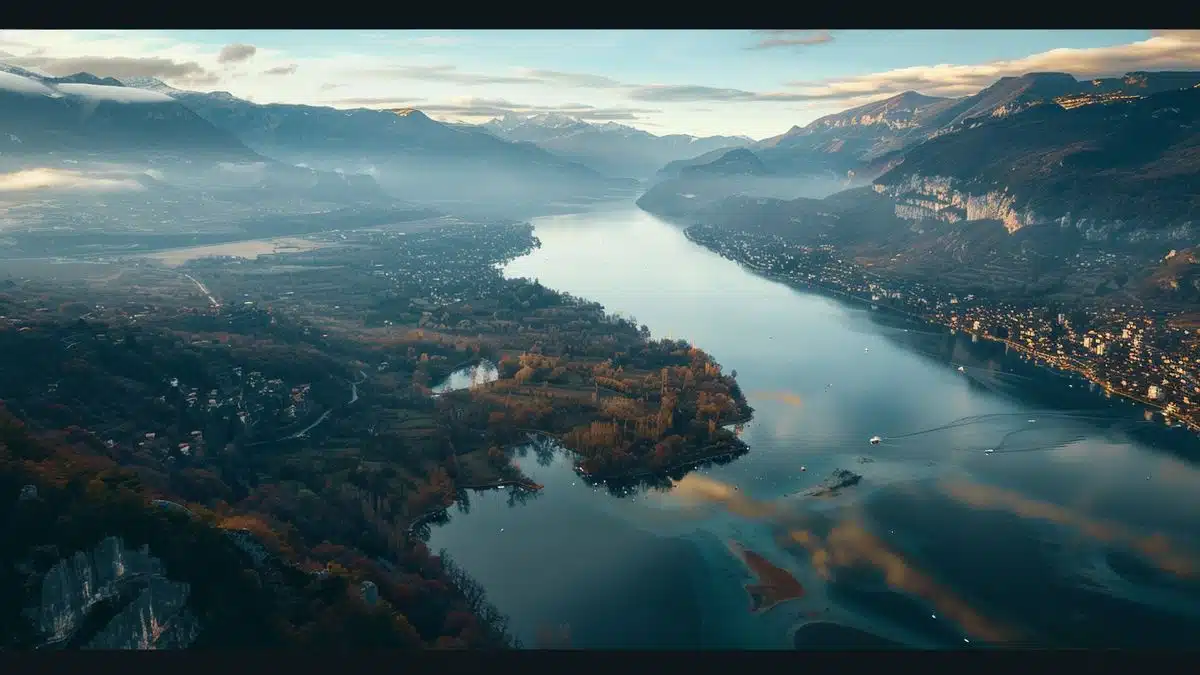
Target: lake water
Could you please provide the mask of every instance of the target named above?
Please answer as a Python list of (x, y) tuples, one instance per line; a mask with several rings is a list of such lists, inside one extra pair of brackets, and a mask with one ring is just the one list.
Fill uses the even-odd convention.
[[(681, 231), (633, 208), (534, 220), (542, 248), (507, 265), (506, 274), (538, 278), (545, 285), (599, 302), (650, 327), (655, 336), (687, 337), (736, 374), (756, 413), (741, 435), (752, 450), (729, 464), (696, 470), (670, 490), (636, 489), (624, 494), (582, 483), (563, 454), (548, 448), (523, 448), (517, 463), (546, 489), (533, 497), (502, 490), (471, 494), (429, 538), (432, 549), (444, 548), (483, 585), (527, 647), (568, 644), (582, 648), (812, 648), (886, 644), (939, 649), (1014, 644), (1091, 647), (1193, 645), (1200, 632), (1200, 474), (1194, 437), (1145, 419), (1141, 407), (1099, 393), (1078, 379), (1037, 369), (1003, 348), (764, 280), (686, 240)], [(745, 585), (760, 583), (735, 552), (740, 545), (788, 572), (804, 586), (804, 596), (755, 613)], [(803, 495), (839, 468), (863, 478), (831, 499)]]
[(481, 386), (498, 379), (499, 373), (496, 365), (485, 359), (477, 363), (467, 367), (460, 368), (454, 371), (442, 382), (432, 389), (434, 394), (438, 394)]

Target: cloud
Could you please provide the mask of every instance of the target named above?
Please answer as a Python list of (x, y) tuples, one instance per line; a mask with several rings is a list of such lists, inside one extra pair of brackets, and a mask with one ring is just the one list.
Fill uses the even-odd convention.
[(634, 108), (605, 108), (579, 103), (569, 103), (558, 105), (542, 105), (518, 103), (502, 99), (468, 98), (450, 102), (437, 102), (427, 103), (418, 98), (398, 97), (368, 97), (364, 98), (346, 98), (330, 101), (333, 105), (348, 106), (359, 106), (375, 108), (414, 107), (433, 117), (479, 121), (503, 116), (507, 114), (535, 114), (548, 113), (561, 114), (589, 121), (626, 121), (639, 120), (641, 115), (660, 113), (658, 109)]
[(465, 85), (539, 85), (551, 87), (591, 88), (613, 89), (631, 86), (606, 76), (590, 74), (541, 69), (515, 68), (508, 74), (488, 74), (463, 71), (450, 64), (420, 65), (388, 66), (372, 69), (372, 74), (385, 77), (443, 83), (447, 82)]
[(1200, 39), (1200, 31), (1196, 30), (1182, 29), (1157, 29), (1151, 31), (1152, 37), (1160, 37), (1177, 38), (1195, 40)]
[[(421, 98), (405, 97), (354, 97), (329, 101), (325, 102), (337, 106), (350, 106), (380, 108), (403, 107), (425, 100)], [(323, 90), (338, 88), (342, 85), (322, 85)]]
[(145, 190), (144, 186), (135, 180), (126, 176), (120, 177), (105, 177), (101, 175), (90, 175), (79, 172), (48, 168), (36, 168), (7, 173), (0, 173), (0, 193), (49, 190), (88, 191), (104, 192)]
[(816, 102), (851, 107), (908, 91), (915, 91), (932, 96), (955, 97), (971, 95), (1007, 76), (1017, 76), (1033, 72), (1066, 72), (1082, 79), (1117, 76), (1136, 71), (1189, 70), (1200, 69), (1200, 30), (1164, 30), (1155, 32), (1146, 40), (1117, 46), (1071, 49), (1056, 49), (1017, 59), (991, 61), (979, 64), (944, 64), (909, 67), (856, 76), (816, 81), (789, 82), (783, 91), (763, 92), (696, 85), (647, 85), (629, 87), (628, 97), (635, 101), (670, 103), (707, 102), (766, 102), (785, 103)]
[(254, 56), (258, 50), (256, 46), (242, 43), (232, 43), (222, 47), (217, 57), (217, 62), (223, 64), (230, 64), (243, 62), (248, 60)]
[(629, 86), (608, 76), (538, 69), (529, 69), (522, 72), (533, 82), (552, 85), (586, 88), (619, 88)]
[(471, 85), (522, 84), (530, 84), (538, 82), (526, 76), (512, 75), (495, 75), (474, 73), (461, 71), (454, 65), (439, 65), (386, 66), (374, 69), (368, 73), (380, 77), (444, 83)]
[(748, 49), (765, 49), (783, 47), (794, 47), (811, 46), (830, 42), (834, 39), (832, 33), (827, 30), (795, 29), (772, 29), (752, 31), (760, 37), (759, 41)]
[(287, 65), (274, 67), (261, 71), (265, 75), (272, 75), (281, 76), (294, 74), (298, 69), (298, 64), (289, 64)]
[(628, 95), (633, 100), (648, 102), (666, 102), (673, 103), (696, 102), (752, 102), (759, 101), (792, 102), (816, 100), (825, 97), (793, 92), (768, 92), (762, 93), (730, 88), (720, 88), (698, 85), (645, 85), (631, 88)]
[(176, 100), (164, 93), (130, 87), (99, 85), (84, 83), (63, 83), (56, 86), (60, 92), (96, 101), (105, 101), (121, 103), (169, 103)]
[(13, 65), (38, 70), (48, 75), (59, 77), (84, 72), (101, 77), (113, 77), (119, 79), (142, 77), (169, 79), (182, 83), (196, 85), (216, 83), (217, 77), (194, 61), (178, 61), (162, 57), (88, 56), (58, 58), (42, 56), (24, 56), (5, 59)]
[(1121, 45), (1090, 48), (1067, 48), (1055, 49), (1017, 59), (999, 60), (969, 65), (947, 64), (902, 68), (865, 75), (821, 81), (801, 81), (788, 84), (812, 100), (846, 100), (888, 96), (912, 90), (928, 95), (954, 97), (973, 94), (1002, 77), (1020, 75), (1032, 72), (1067, 72), (1081, 79), (1117, 76), (1136, 71), (1189, 70), (1200, 68), (1200, 31), (1154, 31), (1150, 39)]

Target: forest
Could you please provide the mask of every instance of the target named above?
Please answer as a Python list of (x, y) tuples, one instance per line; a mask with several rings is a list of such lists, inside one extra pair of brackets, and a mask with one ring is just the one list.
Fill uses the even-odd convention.
[[(203, 627), (196, 645), (402, 645), (414, 647), (501, 647), (515, 645), (504, 618), (465, 573), (424, 545), (420, 524), (443, 513), (468, 488), (516, 484), (515, 492), (539, 490), (512, 464), (509, 450), (535, 431), (552, 434), (577, 454), (580, 473), (600, 479), (660, 472), (743, 448), (729, 427), (751, 415), (736, 381), (708, 355), (683, 341), (651, 340), (645, 326), (607, 314), (600, 305), (548, 289), (535, 280), (504, 279), (496, 268), (497, 257), (528, 250), (528, 227), (390, 239), (371, 233), (333, 249), (252, 260), (205, 260), (190, 268), (220, 301), (197, 294), (191, 277), (155, 264), (133, 263), (114, 275), (72, 284), (27, 278), (0, 291), (0, 401), (3, 407), (1, 506), (13, 516), (4, 554), (5, 644), (16, 647), (40, 644), (19, 610), (37, 604), (40, 577), (56, 562), (114, 535), (134, 547), (146, 544), (167, 566), (169, 576), (194, 586), (190, 602)], [(498, 380), (471, 389), (435, 393), (432, 388), (456, 368), (486, 360), (497, 364)], [(249, 537), (268, 553), (265, 561), (243, 554), (232, 534)], [(439, 271), (387, 276), (379, 258), (398, 268)], [(30, 487), (38, 497), (18, 500)]]

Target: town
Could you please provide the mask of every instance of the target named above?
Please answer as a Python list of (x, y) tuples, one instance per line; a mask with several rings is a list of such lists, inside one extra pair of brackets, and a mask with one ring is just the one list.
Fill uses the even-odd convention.
[(696, 225), (685, 230), (689, 239), (757, 273), (786, 282), (810, 286), (900, 312), (977, 337), (1002, 342), (1046, 366), (1079, 373), (1109, 393), (1137, 401), (1159, 411), (1168, 425), (1178, 424), (1200, 431), (1200, 382), (1197, 378), (1200, 331), (1171, 315), (1129, 303), (1064, 309), (1036, 302), (991, 301), (977, 294), (962, 294), (918, 282), (884, 278), (843, 257), (832, 245), (802, 246), (777, 235)]

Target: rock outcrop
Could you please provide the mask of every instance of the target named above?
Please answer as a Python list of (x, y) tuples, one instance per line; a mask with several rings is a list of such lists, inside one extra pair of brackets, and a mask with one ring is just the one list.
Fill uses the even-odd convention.
[(192, 643), (199, 633), (200, 624), (186, 606), (190, 591), (189, 584), (168, 580), (164, 565), (145, 548), (129, 549), (119, 537), (106, 537), (90, 551), (78, 551), (56, 563), (43, 575), (39, 602), (27, 608), (26, 613), (43, 636), (42, 648), (145, 649), (182, 648)]
[(838, 495), (843, 489), (854, 486), (862, 480), (862, 476), (844, 469), (837, 469), (817, 486), (805, 492), (805, 495), (811, 497), (832, 497)]

